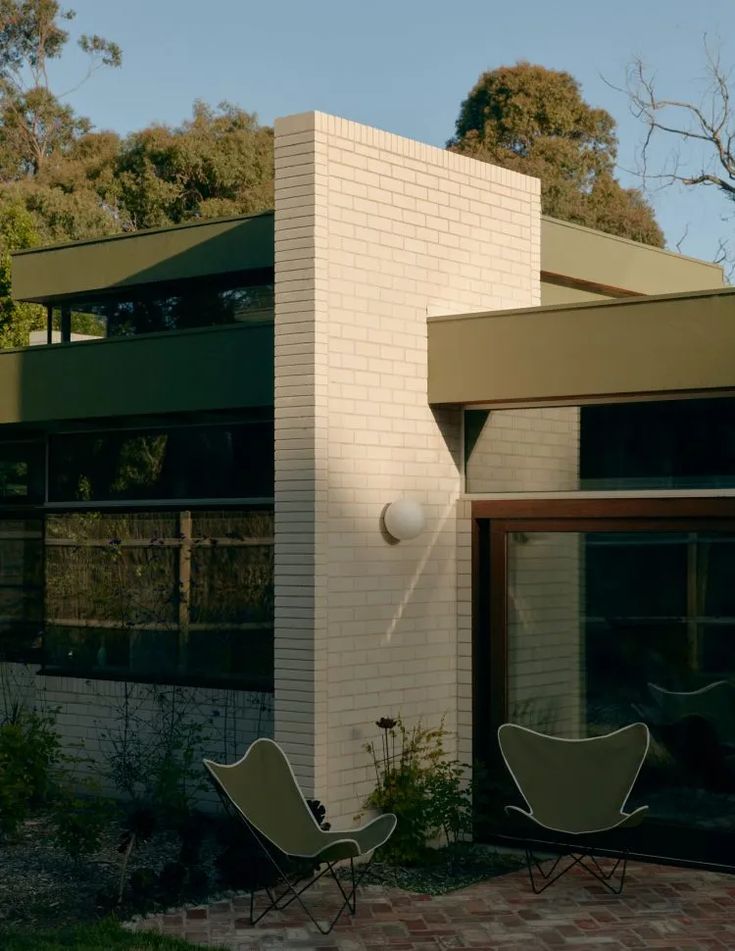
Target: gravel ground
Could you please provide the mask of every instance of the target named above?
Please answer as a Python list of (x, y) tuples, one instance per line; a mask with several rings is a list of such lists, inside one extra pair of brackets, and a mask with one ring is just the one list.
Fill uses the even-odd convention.
[[(54, 929), (69, 924), (91, 922), (110, 914), (111, 907), (100, 905), (97, 898), (101, 890), (116, 893), (120, 877), (121, 856), (118, 851), (120, 831), (112, 826), (98, 853), (75, 861), (54, 845), (44, 816), (40, 815), (27, 822), (15, 841), (0, 844), (0, 925), (19, 925), (27, 928)], [(364, 881), (387, 885), (427, 894), (441, 894), (493, 876), (517, 869), (522, 863), (517, 855), (497, 851), (486, 846), (467, 846), (454, 853), (438, 853), (436, 862), (429, 867), (402, 868), (374, 862)], [(133, 850), (127, 874), (140, 867), (158, 870), (176, 857), (180, 843), (177, 835), (161, 832)], [(231, 895), (218, 889), (214, 861), (219, 846), (212, 836), (206, 839), (202, 851), (202, 866), (211, 881), (208, 901)], [(124, 919), (142, 910), (125, 903), (116, 912)], [(187, 902), (185, 896), (178, 904)]]
[(432, 895), (438, 895), (466, 887), (480, 881), (516, 870), (524, 866), (525, 861), (520, 854), (497, 850), (489, 846), (477, 845), (460, 846), (456, 851), (447, 850), (437, 853), (437, 863), (424, 867), (400, 867), (374, 861), (365, 877), (364, 882), (400, 888), (408, 891)]
[[(44, 816), (40, 815), (27, 822), (14, 841), (0, 843), (0, 925), (18, 925), (50, 929), (68, 924), (94, 921), (110, 913), (110, 908), (99, 906), (97, 896), (101, 890), (117, 890), (122, 859), (118, 849), (120, 831), (113, 827), (105, 837), (99, 852), (76, 861), (54, 845)], [(157, 870), (177, 856), (178, 838), (173, 834), (160, 833), (147, 843), (143, 843), (132, 852), (128, 872), (140, 867), (148, 867)], [(123, 916), (136, 910), (124, 906), (118, 911)]]

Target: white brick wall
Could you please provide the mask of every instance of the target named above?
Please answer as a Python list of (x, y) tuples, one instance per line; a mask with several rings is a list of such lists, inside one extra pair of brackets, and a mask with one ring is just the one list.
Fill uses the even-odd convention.
[[(310, 113), (276, 121), (276, 352), (275, 735), (287, 749), (307, 790), (328, 799), (332, 817), (351, 818), (370, 784), (370, 768), (361, 746), (375, 735), (374, 721), (381, 715), (396, 713), (434, 723), (446, 712), (450, 730), (467, 722), (466, 650), (456, 634), (468, 621), (468, 571), (456, 548), (467, 548), (468, 512), (456, 517), (460, 482), (460, 411), (431, 411), (426, 400), (426, 315), (531, 305), (539, 302), (540, 225), (537, 180), (324, 114)], [(404, 494), (416, 497), (426, 506), (427, 530), (418, 539), (393, 545), (380, 534), (379, 518), (385, 504)]]
[[(107, 792), (118, 793), (107, 774), (112, 746), (122, 732), (125, 685), (120, 682), (61, 677), (36, 676), (35, 668), (23, 664), (1, 663), (0, 668), (0, 720), (15, 702), (20, 702), (27, 708), (55, 712), (57, 730), (67, 751), (89, 759), (80, 772), (93, 772)], [(273, 704), (271, 695), (226, 689), (180, 688), (177, 703), (191, 721), (203, 725), (203, 741), (195, 755), (230, 762), (240, 757), (251, 742), (259, 736), (273, 736)], [(143, 737), (152, 735), (145, 729), (156, 722), (156, 696), (165, 697), (168, 705), (172, 688), (163, 686), (157, 688), (142, 684), (129, 684), (129, 709), (135, 730)], [(199, 798), (200, 806), (216, 805), (219, 801), (213, 791)]]
[(580, 408), (573, 406), (502, 409), (491, 411), (466, 463), (466, 492), (471, 493), (496, 492), (518, 492), (575, 491), (579, 490)]

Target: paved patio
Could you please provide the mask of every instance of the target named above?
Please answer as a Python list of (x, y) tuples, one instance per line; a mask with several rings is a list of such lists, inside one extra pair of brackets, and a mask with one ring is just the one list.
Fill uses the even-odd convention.
[[(304, 915), (291, 909), (252, 928), (248, 923), (248, 897), (151, 917), (131, 925), (134, 930), (149, 930), (182, 937), (201, 944), (238, 951), (281, 949), (288, 951), (388, 951), (430, 951), (447, 948), (491, 949), (498, 951), (569, 948), (610, 950), (635, 948), (674, 951), (702, 951), (706, 949), (735, 949), (735, 877), (702, 871), (630, 863), (624, 895), (615, 897), (583, 872), (575, 870), (540, 896), (532, 895), (525, 871), (502, 876), (438, 898), (375, 886), (364, 886), (359, 896), (357, 917), (342, 920), (331, 935), (324, 937), (304, 921)], [(334, 907), (327, 882), (312, 891), (312, 900), (323, 913)]]

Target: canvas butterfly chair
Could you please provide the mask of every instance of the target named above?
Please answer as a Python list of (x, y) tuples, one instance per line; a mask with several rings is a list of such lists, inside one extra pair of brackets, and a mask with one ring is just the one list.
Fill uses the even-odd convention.
[[(389, 839), (396, 825), (396, 817), (391, 814), (382, 815), (361, 827), (343, 831), (325, 831), (319, 826), (297, 782), (290, 764), (280, 746), (270, 739), (262, 738), (255, 741), (239, 761), (228, 766), (204, 759), (204, 763), (225, 806), (242, 820), (274, 870), (276, 879), (282, 881), (282, 888), (264, 887), (270, 903), (256, 916), (254, 912), (254, 890), (250, 894), (250, 923), (254, 925), (272, 910), (282, 910), (296, 900), (322, 934), (328, 934), (346, 908), (354, 915), (356, 909), (356, 890), (368, 868), (372, 857), (362, 865), (359, 875), (355, 873), (355, 859), (370, 854)], [(323, 927), (300, 896), (325, 875), (331, 875), (343, 900), (334, 918)], [(344, 860), (349, 860), (350, 881), (346, 890), (335, 870), (335, 864)], [(290, 860), (296, 860), (310, 869), (307, 883), (290, 871)]]
[[(519, 816), (527, 825), (557, 834), (555, 845), (563, 845), (563, 850), (548, 871), (544, 871), (531, 848), (526, 846), (526, 857), (532, 890), (538, 895), (576, 865), (580, 865), (616, 895), (622, 891), (627, 863), (626, 849), (610, 870), (605, 872), (594, 856), (591, 838), (615, 829), (629, 828), (639, 824), (649, 808), (643, 805), (629, 814), (623, 811), (648, 750), (650, 740), (648, 728), (644, 723), (635, 723), (606, 735), (585, 739), (564, 739), (546, 735), (518, 725), (507, 723), (499, 727), (498, 738), (502, 756), (515, 783), (528, 806), (528, 811), (513, 805), (505, 806), (506, 814)], [(614, 876), (622, 862), (622, 869), (617, 885)], [(558, 871), (559, 865), (565, 857), (571, 860)]]

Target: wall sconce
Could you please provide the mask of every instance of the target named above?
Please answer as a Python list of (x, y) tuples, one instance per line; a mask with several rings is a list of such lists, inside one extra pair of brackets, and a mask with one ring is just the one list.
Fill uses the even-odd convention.
[(386, 532), (396, 541), (408, 540), (418, 537), (425, 527), (425, 516), (423, 508), (419, 502), (410, 498), (399, 498), (384, 509), (382, 517), (383, 526)]

